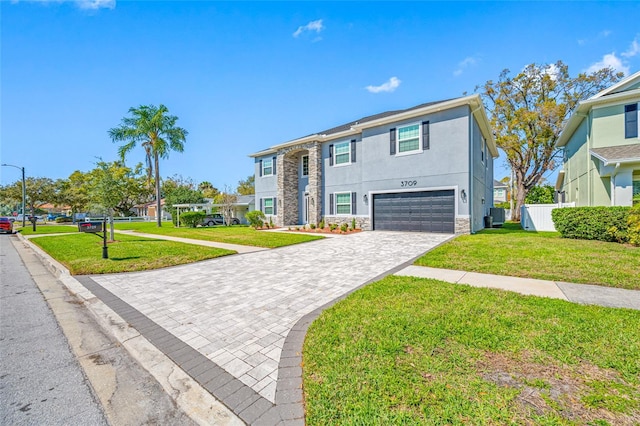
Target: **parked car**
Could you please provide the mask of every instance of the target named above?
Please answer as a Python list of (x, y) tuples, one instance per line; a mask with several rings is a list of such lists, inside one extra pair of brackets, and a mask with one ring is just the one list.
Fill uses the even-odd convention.
[[(212, 214), (210, 215), (206, 215), (204, 219), (202, 220), (201, 225), (203, 226), (225, 225), (224, 217), (220, 214)], [(231, 225), (239, 225), (240, 223), (239, 219), (235, 218), (231, 218)]]
[(13, 233), (13, 222), (7, 217), (0, 217), (0, 232), (5, 233)]

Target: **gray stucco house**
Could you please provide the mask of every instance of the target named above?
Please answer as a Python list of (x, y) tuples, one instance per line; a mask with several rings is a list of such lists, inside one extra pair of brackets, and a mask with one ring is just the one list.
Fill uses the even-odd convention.
[(251, 155), (255, 162), (255, 205), (279, 226), (317, 224), (323, 217), (326, 223), (350, 223), (354, 217), (364, 230), (388, 230), (460, 233), (476, 232), (484, 227), (484, 219), (493, 205), (493, 160), (498, 154), (483, 104), (478, 94), (449, 100), (427, 103), (403, 110), (390, 111), (370, 116), (320, 132), (274, 146)]

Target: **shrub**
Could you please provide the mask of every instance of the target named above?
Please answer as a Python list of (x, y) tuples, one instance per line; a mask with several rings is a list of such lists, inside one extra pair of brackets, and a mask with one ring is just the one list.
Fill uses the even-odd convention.
[(269, 217), (269, 226), (270, 228), (274, 228), (275, 226), (273, 222), (273, 221), (272, 217)]
[(325, 227), (325, 223), (323, 218), (319, 223), (318, 226), (319, 229), (324, 229)]
[(189, 227), (194, 228), (199, 224), (200, 224), (205, 217), (206, 216), (205, 212), (200, 211), (196, 212), (186, 212), (180, 215), (180, 222), (181, 224)]
[(626, 241), (628, 228), (627, 220), (630, 211), (630, 207), (576, 207), (574, 208), (560, 208), (552, 210), (552, 218), (556, 229), (564, 238), (568, 238), (605, 241), (611, 242), (616, 241)]
[(265, 219), (265, 216), (263, 212), (259, 210), (256, 210), (246, 213), (245, 217), (249, 223), (249, 225), (255, 229), (256, 229), (262, 226)]
[(341, 232), (347, 232), (348, 228), (348, 227), (347, 223), (343, 223), (340, 227)]
[(315, 230), (316, 229), (316, 225), (312, 223), (312, 224), (309, 225), (311, 230)]
[(333, 231), (337, 229), (339, 225), (331, 223), (329, 225), (330, 230)]
[(352, 218), (351, 225), (351, 229), (354, 230), (356, 229), (356, 219), (354, 218)]
[(502, 208), (508, 210), (511, 208), (510, 202), (500, 202), (502, 203), (497, 203), (493, 206), (496, 208)]
[(55, 220), (56, 223), (62, 223), (73, 222), (72, 217), (62, 216), (58, 216), (60, 217), (56, 217)]
[(640, 246), (640, 204), (636, 204), (635, 206), (630, 209), (627, 221), (628, 227), (627, 236), (630, 243), (636, 246)]

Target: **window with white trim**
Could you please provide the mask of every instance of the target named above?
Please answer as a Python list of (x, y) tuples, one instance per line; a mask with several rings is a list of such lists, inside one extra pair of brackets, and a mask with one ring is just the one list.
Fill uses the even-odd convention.
[(349, 164), (351, 160), (351, 146), (350, 142), (339, 143), (334, 145), (334, 158), (335, 156), (334, 163), (335, 165), (344, 164)]
[(263, 213), (266, 215), (273, 215), (274, 213), (274, 199), (272, 198), (264, 198), (263, 201)]
[(632, 178), (633, 179), (632, 184), (632, 203), (633, 205), (640, 204), (640, 175), (633, 175)]
[(341, 215), (351, 215), (351, 205), (352, 207), (351, 198), (352, 197), (351, 192), (345, 192), (341, 193), (334, 193), (335, 198), (336, 214)]
[(420, 124), (413, 124), (411, 125), (402, 127), (398, 127), (397, 134), (397, 143), (398, 147), (397, 152), (399, 153), (403, 153), (415, 151), (420, 151)]
[(263, 160), (262, 161), (262, 174), (263, 176), (272, 175), (273, 173), (273, 159), (265, 159)]
[(301, 157), (303, 158), (301, 159), (302, 163), (302, 176), (308, 176), (309, 174), (309, 157), (310, 156), (306, 155)]

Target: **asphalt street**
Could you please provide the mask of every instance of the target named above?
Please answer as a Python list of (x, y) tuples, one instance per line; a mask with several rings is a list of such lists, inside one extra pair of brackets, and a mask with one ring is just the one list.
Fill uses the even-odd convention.
[(80, 424), (87, 425), (106, 425), (105, 416), (93, 393), (81, 368), (70, 349), (69, 344), (41, 293), (12, 244), (8, 235), (1, 235), (0, 241), (0, 424), (9, 425), (35, 424), (40, 425)]

